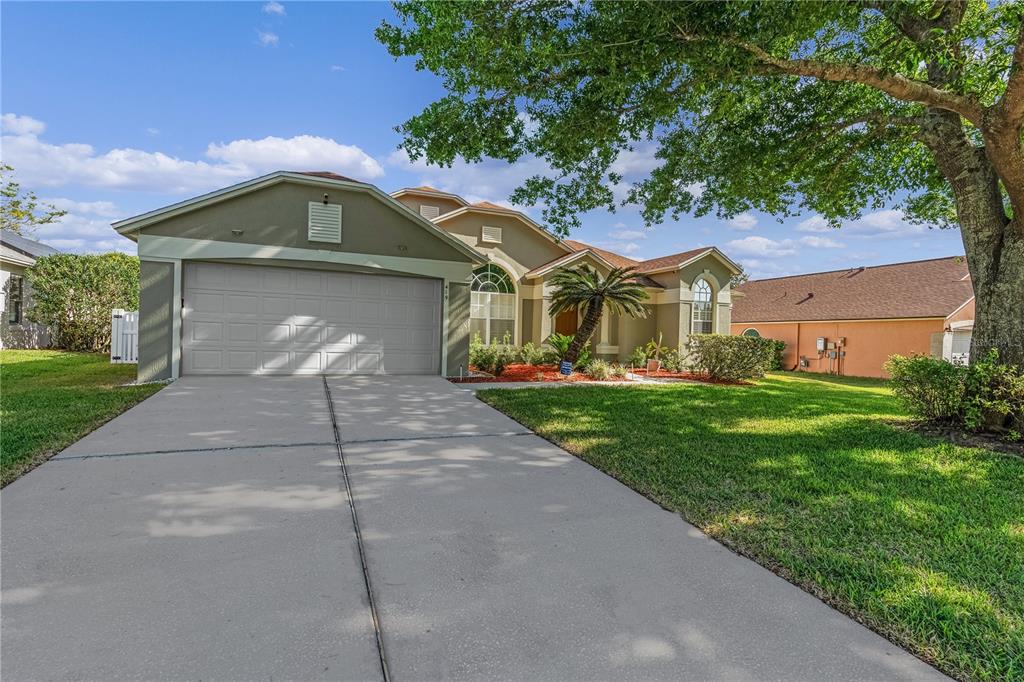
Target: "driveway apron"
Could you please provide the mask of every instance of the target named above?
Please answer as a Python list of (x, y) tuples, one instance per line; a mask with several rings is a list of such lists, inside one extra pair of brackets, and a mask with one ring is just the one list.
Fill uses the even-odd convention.
[(359, 516), (392, 679), (652, 680), (656, 679), (787, 680), (944, 679), (934, 669), (751, 561), (734, 554), (677, 517), (475, 399), (472, 393), (437, 378), (329, 379)]
[(436, 377), (197, 377), (178, 380), (3, 490), (2, 673), (4, 680), (47, 679), (382, 679), (385, 667), (393, 680), (468, 679), (560, 680), (753, 679), (941, 679), (936, 671), (756, 564), (732, 553), (691, 526), (477, 400), (473, 394)]

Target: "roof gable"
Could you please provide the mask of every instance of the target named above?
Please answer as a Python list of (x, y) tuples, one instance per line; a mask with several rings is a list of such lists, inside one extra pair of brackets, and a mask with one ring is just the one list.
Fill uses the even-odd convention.
[(353, 180), (329, 172), (301, 172), (278, 171), (263, 176), (113, 223), (114, 230), (133, 239), (138, 231), (161, 221), (286, 182), (351, 190), (364, 193), (395, 211), (424, 230), (453, 247), (476, 262), (484, 262), (483, 255), (382, 191), (374, 185)]
[(963, 305), (974, 295), (967, 273), (967, 263), (962, 257), (946, 258), (824, 272), (770, 279), (749, 281), (736, 289), (743, 295), (733, 298), (732, 320), (739, 323), (761, 322), (946, 317)]
[(33, 240), (8, 230), (0, 230), (0, 243), (33, 259), (60, 253), (59, 250), (41, 242)]

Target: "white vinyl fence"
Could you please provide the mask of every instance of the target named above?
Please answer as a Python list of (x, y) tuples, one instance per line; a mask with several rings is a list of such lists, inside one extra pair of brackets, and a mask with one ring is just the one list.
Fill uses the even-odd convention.
[(138, 312), (113, 309), (111, 315), (111, 363), (138, 363)]

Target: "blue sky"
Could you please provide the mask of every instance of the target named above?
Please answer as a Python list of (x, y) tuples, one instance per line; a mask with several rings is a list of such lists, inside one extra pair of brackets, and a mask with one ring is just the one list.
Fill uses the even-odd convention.
[[(112, 232), (110, 222), (274, 170), (329, 170), (375, 183), (387, 191), (424, 183), (477, 200), (503, 202), (523, 179), (545, 168), (536, 158), (512, 165), (494, 161), (445, 169), (410, 163), (396, 148), (400, 140), (393, 128), (444, 93), (434, 75), (416, 71), (411, 60), (394, 61), (373, 38), (374, 27), (394, 13), (387, 3), (46, 3), (2, 2), (0, 98), (3, 117), (2, 155), (24, 186), (70, 212), (60, 223), (42, 228), (36, 238), (71, 252), (133, 251), (135, 245)], [(896, 210), (877, 211), (832, 231), (814, 214), (778, 222), (773, 216), (752, 212), (730, 220), (685, 218), (646, 230), (635, 207), (612, 213), (594, 212), (574, 237), (642, 260), (713, 243), (742, 264), (756, 278), (962, 254), (959, 232), (910, 226)], [(640, 178), (655, 165), (651, 148), (640, 148), (620, 163), (627, 181)], [(540, 210), (526, 208), (537, 219)]]

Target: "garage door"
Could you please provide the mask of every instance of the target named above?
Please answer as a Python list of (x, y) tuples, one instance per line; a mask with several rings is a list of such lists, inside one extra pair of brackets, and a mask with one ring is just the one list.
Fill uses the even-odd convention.
[(345, 374), (438, 374), (440, 370), (441, 284), (439, 280), (219, 263), (187, 263), (184, 270), (183, 372), (189, 374), (315, 374), (323, 372)]

